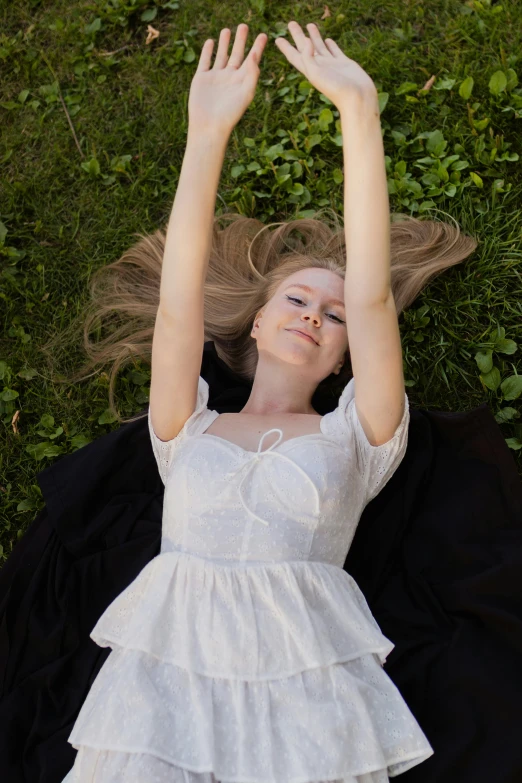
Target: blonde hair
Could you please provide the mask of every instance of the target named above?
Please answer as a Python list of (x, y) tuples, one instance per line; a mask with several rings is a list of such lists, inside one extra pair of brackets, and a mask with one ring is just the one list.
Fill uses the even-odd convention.
[[(218, 356), (240, 377), (253, 381), (257, 364), (257, 342), (250, 336), (254, 318), (270, 299), (284, 279), (298, 270), (314, 267), (330, 270), (344, 279), (346, 264), (344, 229), (333, 209), (334, 229), (318, 217), (326, 208), (315, 213), (315, 217), (298, 219), (265, 225), (260, 220), (232, 212), (215, 215), (212, 230), (212, 241), (204, 292), (204, 323), (205, 341), (213, 340)], [(117, 375), (122, 367), (138, 358), (150, 364), (154, 326), (158, 305), (166, 231), (161, 228), (148, 235), (136, 234), (140, 239), (117, 260), (97, 270), (90, 280), (90, 300), (76, 319), (41, 348), (54, 369), (61, 354), (83, 338), (83, 349), (88, 358), (79, 370), (55, 381), (74, 384), (110, 364), (109, 389), (109, 407), (120, 423), (137, 420), (147, 413), (124, 420), (115, 407), (114, 388)], [(473, 237), (463, 234), (458, 225), (392, 213), (390, 229), (391, 264), (391, 287), (398, 315), (413, 302), (425, 285), (443, 270), (461, 262), (474, 251), (478, 243)], [(339, 375), (332, 374), (318, 385), (344, 388), (352, 372), (346, 360)], [(95, 342), (89, 338), (93, 329), (99, 333), (106, 327), (110, 333)], [(229, 222), (224, 229), (218, 225), (223, 221)]]

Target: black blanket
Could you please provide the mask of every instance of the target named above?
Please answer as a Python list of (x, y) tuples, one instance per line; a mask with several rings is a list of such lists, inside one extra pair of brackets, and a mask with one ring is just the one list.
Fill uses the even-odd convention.
[[(408, 449), (398, 470), (376, 498), (365, 508), (344, 567), (358, 582), (381, 629), (396, 645), (384, 664), (434, 748), (434, 756), (401, 775), (403, 783), (522, 783), (522, 484), (514, 460), (486, 403), (467, 413), (443, 413), (411, 408)], [(88, 635), (108, 605), (160, 551), (163, 492), (145, 419), (127, 424), (59, 460), (37, 476), (46, 503), (0, 572), (0, 778), (8, 783), (60, 783), (73, 764), (76, 750), (66, 741), (86, 694), (111, 649), (97, 647)], [(209, 407), (219, 412), (240, 411), (249, 396), (250, 386), (232, 373), (216, 354), (213, 343), (206, 342), (200, 372), (210, 385)], [(323, 405), (322, 414), (336, 406), (335, 400)]]

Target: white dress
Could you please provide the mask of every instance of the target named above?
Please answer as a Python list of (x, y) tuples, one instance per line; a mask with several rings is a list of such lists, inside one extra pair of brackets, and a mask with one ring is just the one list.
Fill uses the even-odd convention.
[(149, 430), (159, 470), (165, 486), (160, 553), (142, 569), (137, 578), (108, 606), (89, 636), (100, 646), (113, 648), (89, 690), (68, 740), (79, 752), (64, 783), (333, 783), (383, 783), (427, 759), (434, 751), (401, 694), (381, 665), (395, 645), (382, 633), (358, 585), (343, 566), (364, 506), (380, 491), (400, 464), (407, 446), (409, 407), (406, 393), (404, 417), (391, 440), (373, 447), (365, 436), (355, 408), (353, 378), (343, 390), (337, 408), (320, 419), (321, 432), (283, 440), (282, 429), (268, 430), (261, 438), (256, 453), (205, 431), (219, 414), (207, 407), (209, 386), (200, 375), (196, 408), (176, 438), (164, 443), (153, 432), (149, 410)]

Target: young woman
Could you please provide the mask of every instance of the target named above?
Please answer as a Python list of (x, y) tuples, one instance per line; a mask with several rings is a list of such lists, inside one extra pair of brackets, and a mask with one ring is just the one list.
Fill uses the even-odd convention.
[[(242, 58), (216, 61), (213, 70), (203, 60), (191, 90), (190, 135), (175, 204), (179, 252), (169, 256), (163, 228), (142, 239), (91, 278), (92, 302), (67, 332), (56, 335), (54, 356), (65, 354), (68, 363), (78, 337), (78, 325), (91, 360), (64, 381), (70, 384), (110, 367), (109, 404), (122, 426), (55, 460), (37, 475), (45, 504), (0, 571), (0, 756), (5, 780), (55, 783), (69, 773), (82, 781), (329, 780), (373, 781), (412, 767), (403, 776), (409, 783), (500, 783), (522, 780), (518, 719), (522, 694), (522, 483), (515, 462), (488, 404), (463, 412), (407, 408), (393, 433), (394, 396), (390, 397), (390, 432), (379, 432), (372, 414), (364, 417), (359, 398), (360, 359), (356, 382), (342, 347), (366, 340), (349, 316), (364, 312), (364, 291), (359, 299), (344, 290), (358, 226), (370, 221), (359, 205), (384, 202), (384, 167), (373, 170), (372, 161), (383, 158), (379, 136), (368, 114), (368, 94), (352, 102), (353, 118), (342, 107), (347, 202), (355, 226), (335, 233), (321, 219), (289, 220), (270, 233), (261, 221), (234, 212), (212, 218), (213, 199), (231, 123), (252, 92), (263, 43), (262, 36), (239, 68)], [(159, 386), (158, 344), (168, 341), (167, 358), (202, 303), (174, 295), (166, 309), (162, 276), (181, 257), (181, 238), (187, 231), (186, 252), (208, 231), (210, 243), (199, 249), (209, 256), (203, 292), (204, 343), (197, 397), (189, 408), (181, 382), (164, 403), (180, 431), (165, 442), (152, 397), (149, 409), (126, 422), (113, 404), (117, 370), (136, 356), (149, 361), (154, 347), (154, 390)], [(478, 245), (455, 225), (404, 216), (390, 224), (390, 287), (398, 316), (435, 274), (465, 259)], [(284, 54), (326, 93), (325, 74), (338, 78), (319, 39), (311, 56), (310, 44), (293, 22), (294, 48)], [(379, 238), (386, 210), (376, 210), (366, 235)], [(403, 696), (435, 751), (423, 764), (423, 753), (430, 752), (401, 699)], [(320, 337), (315, 345), (289, 333), (299, 326)], [(67, 741), (83, 704), (76, 747)], [(200, 270), (200, 255), (182, 268)], [(226, 217), (233, 222), (224, 231), (215, 226)], [(362, 141), (353, 129), (367, 123)], [(401, 692), (391, 689), (380, 664)], [(409, 727), (408, 740), (399, 747), (401, 734)], [(240, 26), (235, 45), (247, 31)]]
[[(188, 145), (166, 237), (152, 349), (152, 373), (148, 419), (151, 441), (165, 488), (161, 551), (103, 613), (90, 635), (99, 645), (113, 648), (89, 691), (68, 741), (79, 751), (66, 783), (89, 781), (238, 781), (382, 783), (427, 759), (434, 751), (399, 691), (381, 667), (394, 645), (380, 630), (357, 583), (342, 567), (363, 509), (394, 474), (406, 451), (409, 416), (396, 307), (391, 285), (389, 217), (377, 94), (370, 77), (330, 39), (323, 41), (315, 25), (308, 25), (309, 39), (295, 21), (288, 25), (296, 46), (277, 38), (278, 48), (340, 111), (347, 164), (345, 177), (346, 263), (343, 269), (327, 253), (317, 258), (294, 256), (266, 274), (258, 284), (261, 304), (249, 326), (255, 371), (250, 397), (240, 413), (220, 414), (208, 407), (209, 387), (199, 372), (205, 338), (204, 297), (217, 184), (228, 137), (253, 97), (266, 36), (261, 34), (244, 60), (247, 25), (239, 25), (230, 58), (227, 54), (230, 30), (222, 30), (214, 64), (211, 69), (212, 40), (205, 43), (190, 92)], [(353, 375), (332, 411), (320, 417), (311, 403), (319, 383), (342, 370), (349, 349)], [(245, 308), (239, 290), (236, 308)]]

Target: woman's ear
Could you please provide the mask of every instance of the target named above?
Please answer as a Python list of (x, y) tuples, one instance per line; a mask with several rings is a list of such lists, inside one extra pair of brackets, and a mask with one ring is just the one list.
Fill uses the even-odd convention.
[(346, 351), (343, 359), (339, 365), (335, 374), (339, 374), (347, 361), (348, 361), (349, 355), (349, 350), (347, 349)]
[(261, 310), (256, 313), (252, 327), (251, 334), (252, 337), (254, 333), (258, 328), (259, 326), (259, 319), (262, 315), (262, 310)]

